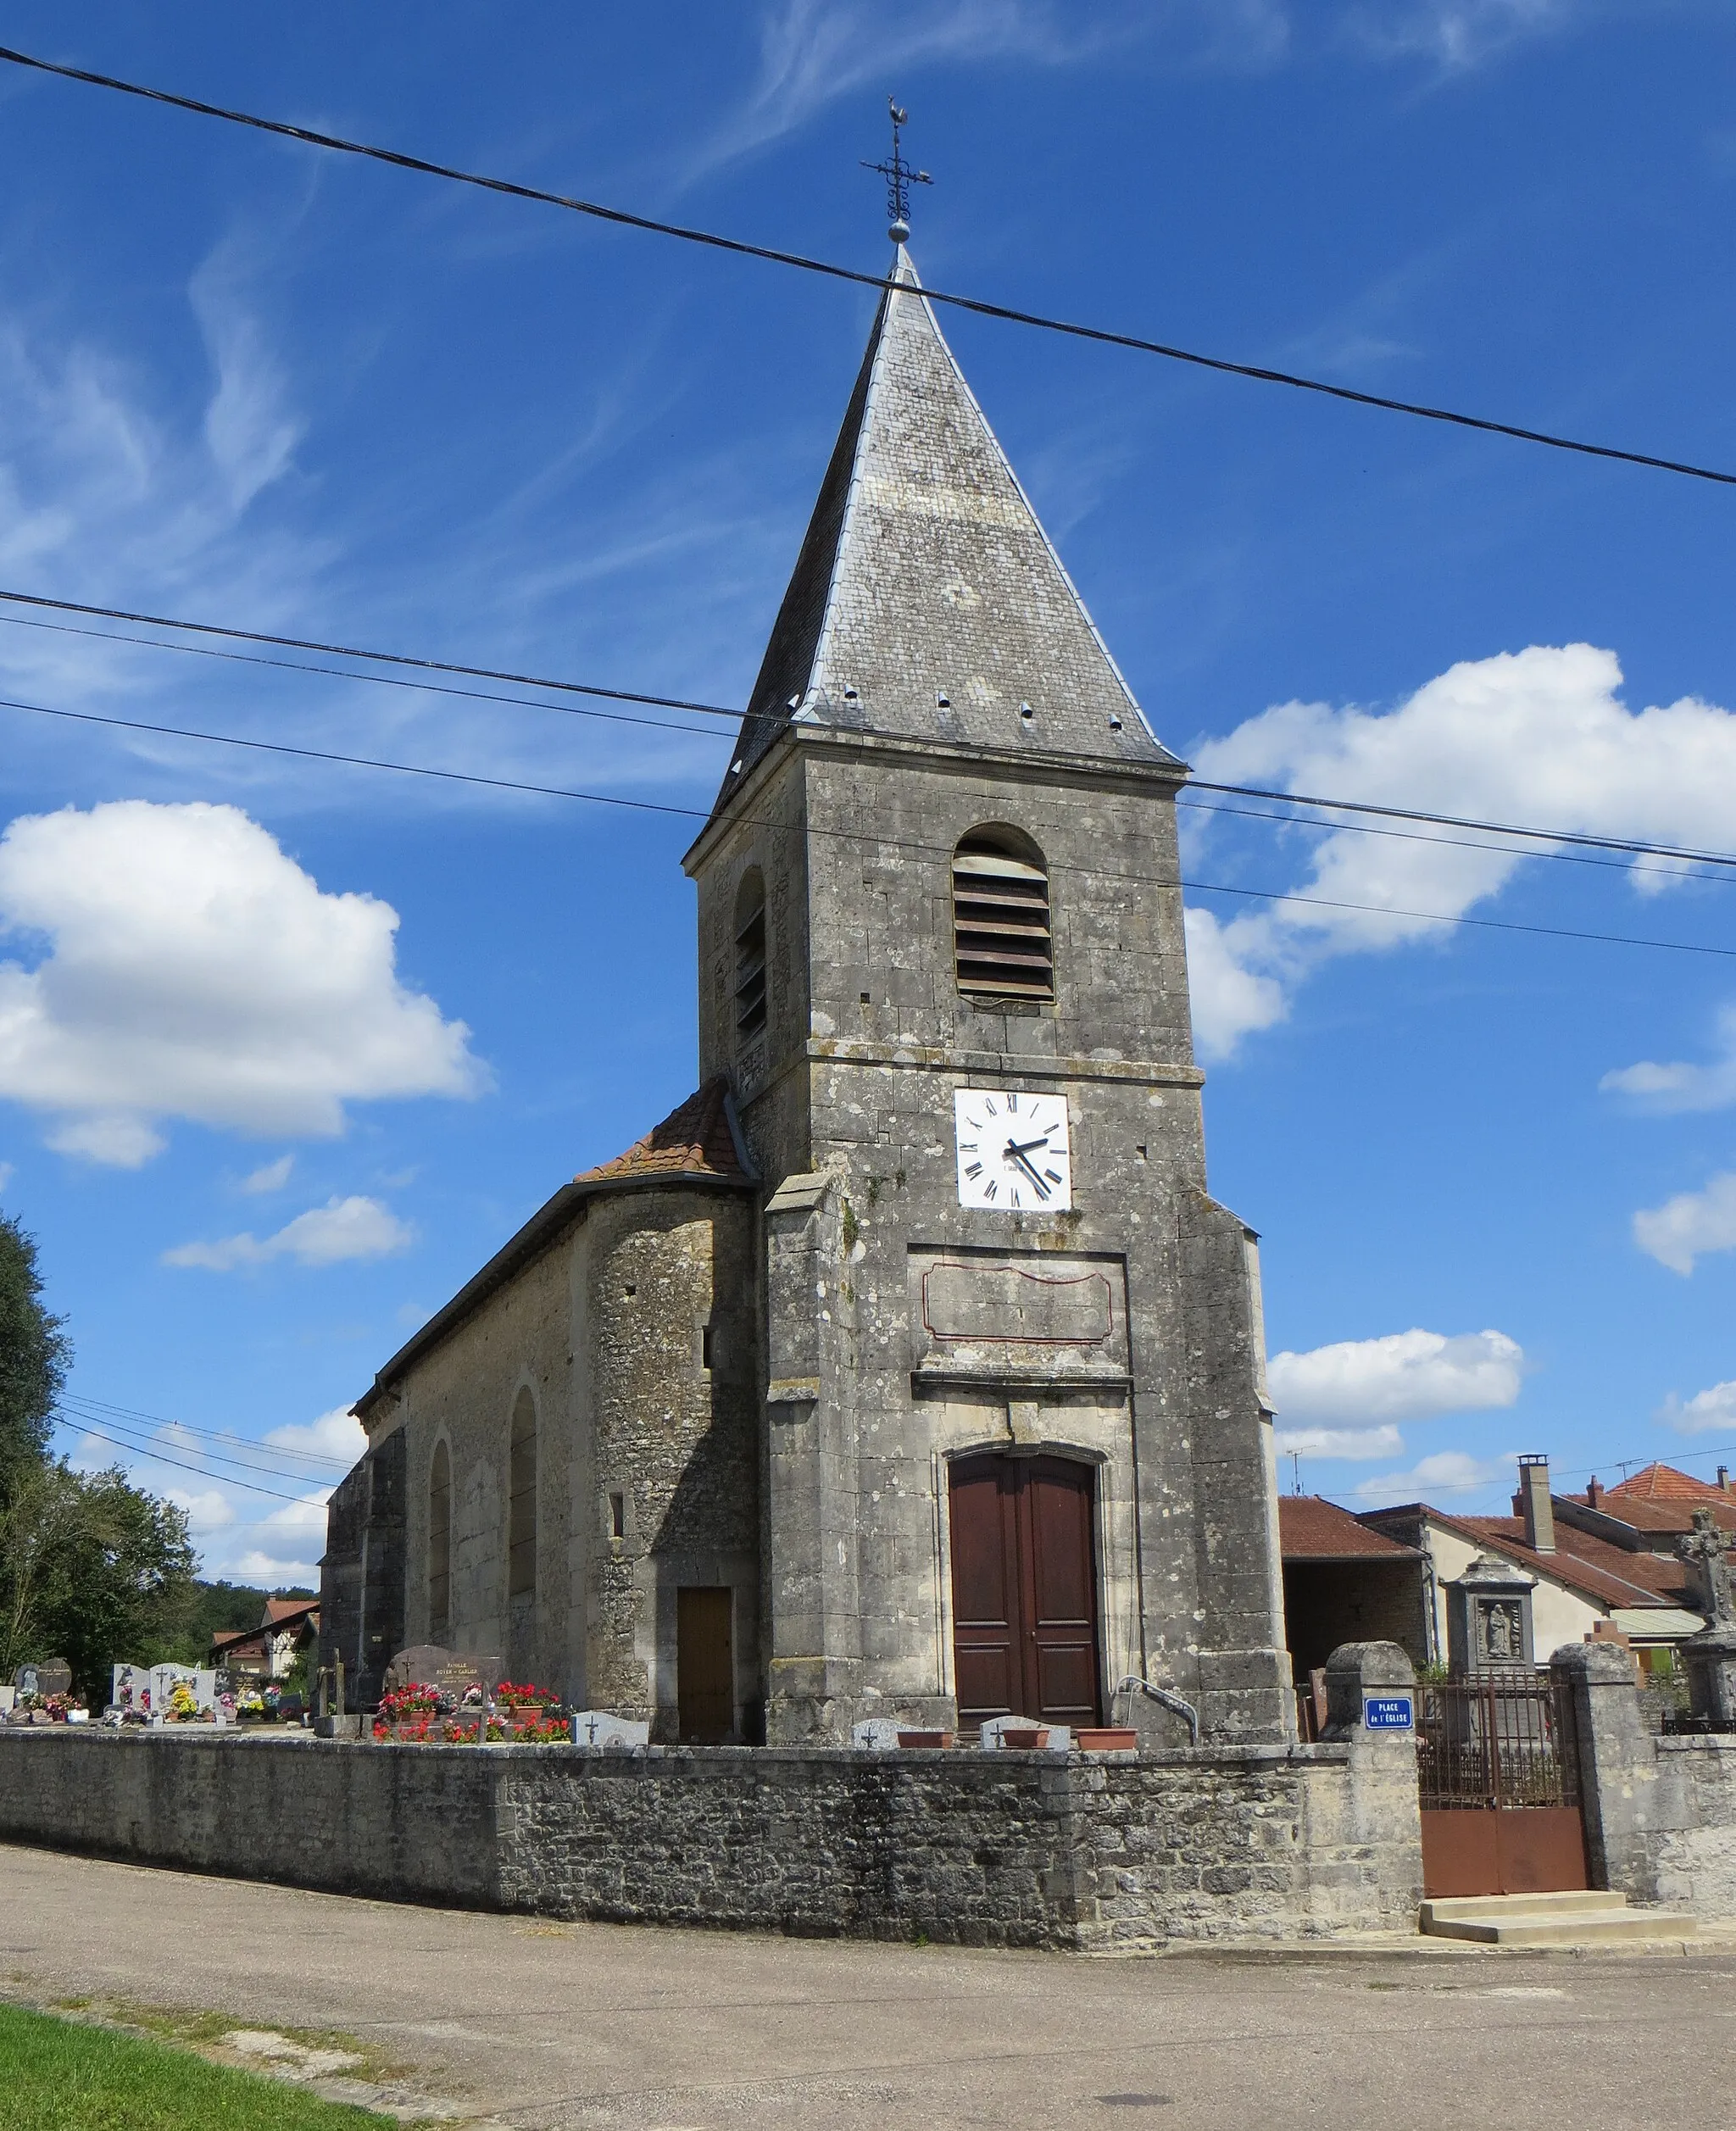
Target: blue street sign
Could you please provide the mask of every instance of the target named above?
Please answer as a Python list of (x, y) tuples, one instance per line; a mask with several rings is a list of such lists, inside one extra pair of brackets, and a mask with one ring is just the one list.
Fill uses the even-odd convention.
[(1364, 1723), (1368, 1729), (1414, 1730), (1414, 1705), (1412, 1697), (1407, 1694), (1380, 1696), (1366, 1695), (1364, 1700)]

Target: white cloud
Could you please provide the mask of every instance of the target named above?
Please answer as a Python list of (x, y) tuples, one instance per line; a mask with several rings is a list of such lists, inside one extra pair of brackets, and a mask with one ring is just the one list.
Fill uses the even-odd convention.
[(283, 1557), (257, 1548), (247, 1550), (222, 1566), (220, 1572), (226, 1579), (265, 1587), (297, 1586), (318, 1589), (320, 1578), (316, 1561)]
[(1363, 1428), (1306, 1427), (1292, 1429), (1280, 1428), (1276, 1432), (1276, 1447), (1279, 1455), (1300, 1455), (1360, 1461), (1401, 1454), (1405, 1446), (1399, 1428), (1390, 1423)]
[(943, 62), (1004, 60), (1049, 68), (1071, 65), (1143, 43), (1159, 50), (1174, 66), (1260, 70), (1281, 58), (1290, 41), (1289, 17), (1282, 0), (1111, 0), (1085, 14), (1053, 0), (932, 0), (921, 8), (892, 14), (866, 0), (781, 0), (762, 16), (759, 75), (744, 102), (700, 149), (689, 173), (697, 175), (795, 131), (830, 104), (871, 87), (882, 93), (893, 72)]
[(1416, 1328), (1366, 1340), (1338, 1343), (1300, 1353), (1286, 1350), (1270, 1358), (1267, 1380), (1280, 1416), (1292, 1424), (1388, 1423), (1450, 1413), (1510, 1407), (1519, 1395), (1526, 1361), (1522, 1346), (1498, 1330), (1450, 1336)]
[[(1618, 698), (1621, 670), (1612, 653), (1581, 644), (1528, 649), (1456, 665), (1388, 713), (1297, 702), (1277, 705), (1194, 752), (1203, 778), (1383, 804), (1698, 848), (1723, 848), (1736, 803), (1736, 715), (1694, 698), (1631, 713)], [(1394, 837), (1339, 830), (1310, 840), (1310, 866), (1291, 899), (1189, 932), (1205, 950), (1201, 975), (1201, 1049), (1222, 1057), (1249, 1031), (1272, 1025), (1298, 985), (1327, 959), (1450, 938), (1435, 915), (1456, 920), (1501, 891), (1533, 852), (1451, 831)], [(1628, 870), (1632, 887), (1643, 895), (1665, 893), (1683, 873), (1644, 861)], [(1211, 835), (1211, 816), (1201, 814), (1190, 825), (1194, 844)]]
[(1635, 1098), (1654, 1110), (1672, 1112), (1707, 1111), (1736, 1104), (1736, 1004), (1727, 1004), (1717, 1013), (1716, 1027), (1719, 1054), (1709, 1063), (1641, 1061), (1605, 1075), (1600, 1088)]
[(1584, 0), (1367, 0), (1344, 11), (1344, 27), (1350, 39), (1378, 57), (1394, 58), (1416, 55), (1432, 59), (1445, 69), (1455, 70), (1472, 66), (1520, 42), (1577, 26), (1588, 12)]
[(197, 1538), (223, 1528), (236, 1522), (236, 1510), (229, 1499), (215, 1488), (199, 1493), (191, 1493), (176, 1487), (166, 1487), (159, 1490), (171, 1501), (187, 1512), (190, 1532)]
[(286, 1154), (276, 1160), (253, 1171), (241, 1182), (240, 1189), (245, 1193), (254, 1195), (271, 1193), (281, 1189), (287, 1182), (293, 1167), (295, 1158), (292, 1154)]
[(321, 1553), (326, 1526), (326, 1494), (320, 1492), (283, 1505), (260, 1520), (253, 1528), (254, 1536), (265, 1545), (281, 1539), (287, 1549), (304, 1546), (310, 1535), (317, 1537), (321, 1544), (313, 1550)]
[(1358, 1498), (1370, 1501), (1429, 1499), (1433, 1494), (1449, 1498), (1446, 1506), (1453, 1508), (1451, 1497), (1477, 1492), (1495, 1483), (1508, 1467), (1501, 1462), (1481, 1461), (1466, 1453), (1450, 1450), (1426, 1455), (1410, 1470), (1383, 1474), (1359, 1483), (1355, 1492)]
[(348, 1260), (368, 1260), (393, 1254), (409, 1246), (415, 1232), (376, 1199), (355, 1194), (300, 1214), (275, 1234), (260, 1240), (247, 1232), (210, 1243), (192, 1242), (164, 1251), (161, 1261), (168, 1266), (220, 1271), (263, 1264), (286, 1255), (305, 1266), (321, 1266)]
[(1667, 1423), (1684, 1434), (1716, 1431), (1736, 1431), (1736, 1378), (1717, 1383), (1683, 1400), (1672, 1392), (1653, 1417)]
[(1268, 1028), (1286, 1017), (1289, 1004), (1283, 985), (1273, 976), (1257, 973), (1239, 963), (1215, 913), (1198, 907), (1187, 909), (1184, 915), (1190, 1000), (1196, 1048), (1206, 1059), (1219, 1060), (1231, 1056), (1244, 1036)]
[(346, 1471), (366, 1452), (367, 1433), (347, 1408), (330, 1410), (309, 1424), (288, 1424), (269, 1431), (263, 1440), (273, 1447), (309, 1453), (317, 1458), (339, 1461)]
[(254, 313), (242, 301), (242, 282), (259, 251), (250, 237), (232, 236), (215, 248), (191, 280), (188, 294), (216, 375), (216, 387), (205, 409), (203, 435), (235, 513), (243, 512), (259, 493), (287, 473), (304, 425), (287, 410), (285, 382)]
[(0, 842), (0, 931), (47, 937), (49, 949), (34, 966), (0, 962), (0, 1093), (47, 1115), (50, 1144), (96, 1161), (136, 1168), (163, 1144), (157, 1121), (175, 1116), (243, 1132), (334, 1137), (344, 1129), (346, 1101), (427, 1094), (471, 1096), (487, 1083), (463, 1022), (444, 1021), (434, 999), (403, 988), (395, 972), (396, 911), (368, 894), (324, 893), (262, 827), (233, 806), (130, 800), (14, 820)]
[(1701, 1192), (1679, 1193), (1658, 1208), (1637, 1211), (1633, 1219), (1633, 1234), (1639, 1248), (1666, 1267), (1685, 1277), (1692, 1274), (1698, 1256), (1736, 1249), (1736, 1171), (1715, 1175)]

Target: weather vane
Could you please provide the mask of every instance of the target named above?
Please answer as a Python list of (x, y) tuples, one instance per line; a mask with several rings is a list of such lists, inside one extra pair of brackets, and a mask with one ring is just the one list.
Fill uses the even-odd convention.
[(894, 242), (902, 244), (910, 237), (910, 187), (912, 183), (928, 185), (933, 181), (928, 172), (913, 168), (901, 155), (901, 130), (908, 122), (908, 112), (892, 97), (887, 98), (893, 132), (893, 147), (890, 161), (871, 164), (863, 160), (862, 166), (879, 173), (886, 181), (888, 213), (891, 220), (888, 233)]

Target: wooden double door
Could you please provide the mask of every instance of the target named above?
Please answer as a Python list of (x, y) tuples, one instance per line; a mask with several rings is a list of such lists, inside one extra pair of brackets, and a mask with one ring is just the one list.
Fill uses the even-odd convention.
[(955, 1678), (960, 1727), (970, 1730), (994, 1716), (1012, 1714), (1077, 1727), (1101, 1722), (1093, 1467), (1060, 1458), (987, 1453), (957, 1460), (951, 1466), (949, 1495)]

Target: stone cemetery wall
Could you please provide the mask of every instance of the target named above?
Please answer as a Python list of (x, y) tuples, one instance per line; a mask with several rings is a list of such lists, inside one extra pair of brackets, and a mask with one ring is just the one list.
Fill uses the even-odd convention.
[(1591, 1643), (1558, 1649), (1550, 1662), (1556, 1677), (1570, 1684), (1576, 1700), (1588, 1850), (1594, 1883), (1626, 1893), (1636, 1901), (1689, 1907), (1702, 1922), (1736, 1917), (1736, 1733), (1655, 1737), (1648, 1728), (1635, 1687), (1632, 1657), (1618, 1646)]
[(988, 1945), (1088, 1946), (1409, 1926), (1421, 1891), (1414, 1765), (1387, 1741), (1171, 1751), (1110, 1761), (1043, 1754), (655, 1748), (634, 1751), (387, 1745), (215, 1733), (0, 1732), (0, 1838), (377, 1897), (583, 1917)]

